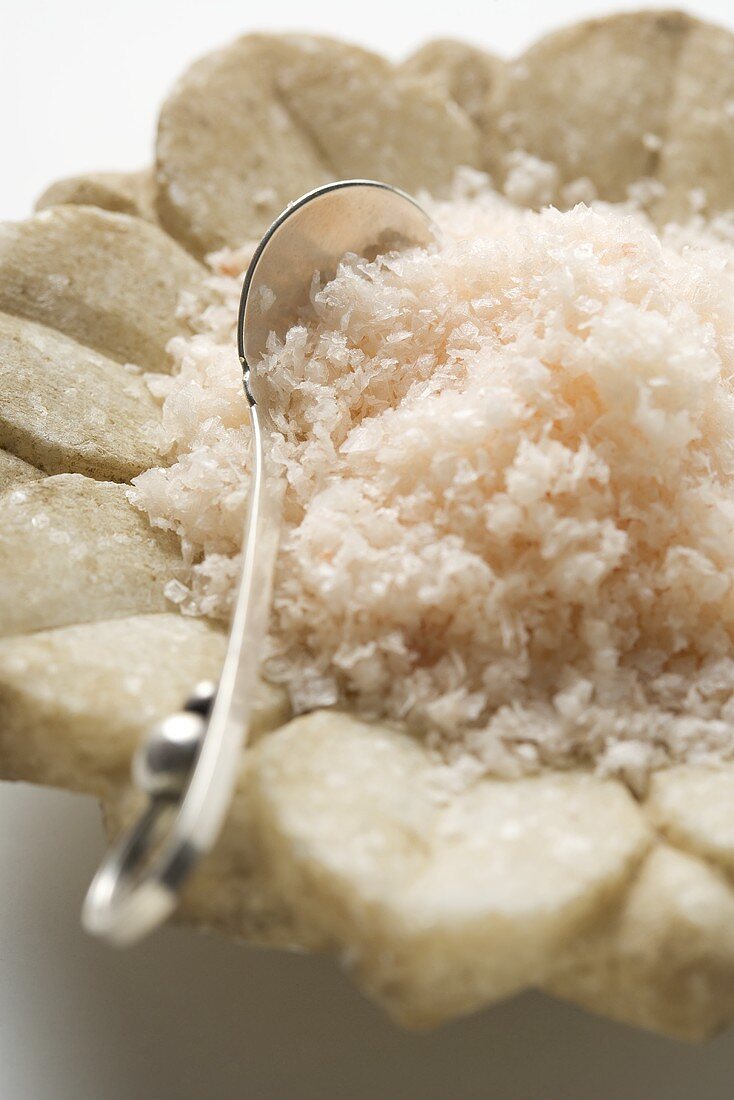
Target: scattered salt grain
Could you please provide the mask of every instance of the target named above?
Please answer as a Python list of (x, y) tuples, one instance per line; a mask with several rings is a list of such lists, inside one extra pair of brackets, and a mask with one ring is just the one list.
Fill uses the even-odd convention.
[(260, 308), (263, 312), (267, 312), (274, 305), (276, 296), (272, 289), (264, 285), (259, 288), (259, 293), (260, 299), (259, 304)]
[(645, 149), (650, 152), (657, 153), (662, 149), (663, 144), (662, 139), (658, 134), (652, 133), (647, 133), (643, 135), (642, 143)]
[(172, 579), (167, 582), (164, 587), (164, 596), (172, 603), (179, 605), (185, 601), (189, 595), (189, 590), (185, 585), (176, 579)]

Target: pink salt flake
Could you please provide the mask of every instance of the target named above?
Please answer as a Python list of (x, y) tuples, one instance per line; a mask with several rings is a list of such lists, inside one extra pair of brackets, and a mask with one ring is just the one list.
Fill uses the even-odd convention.
[[(643, 212), (651, 193), (641, 184), (625, 204), (530, 211), (513, 204), (477, 172), (462, 172), (450, 201), (426, 201), (443, 234), (440, 246), (375, 259), (345, 258), (330, 283), (315, 282), (302, 321), (281, 340), (273, 338), (259, 374), (278, 431), (273, 450), (287, 483), (265, 674), (286, 685), (296, 710), (335, 705), (402, 725), (424, 737), (445, 763), (446, 788), (483, 773), (511, 776), (582, 764), (619, 775), (641, 790), (651, 770), (682, 760), (734, 757), (734, 388), (734, 225), (724, 215), (707, 221), (698, 202), (692, 222), (657, 233)], [(166, 593), (187, 612), (226, 619), (237, 579), (250, 464), (247, 419), (235, 346), (237, 299), (251, 247), (211, 257), (212, 274), (185, 304), (193, 335), (172, 341), (175, 375), (152, 385), (163, 405), (162, 436), (171, 464), (138, 476), (130, 495), (156, 525), (178, 532), (185, 568)], [(544, 202), (559, 183), (554, 169), (518, 156), (510, 167), (508, 193), (519, 202)]]

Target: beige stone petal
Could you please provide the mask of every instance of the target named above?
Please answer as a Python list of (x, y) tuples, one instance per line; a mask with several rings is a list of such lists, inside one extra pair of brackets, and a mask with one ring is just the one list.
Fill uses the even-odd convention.
[(171, 609), (163, 594), (165, 582), (173, 575), (180, 561), (179, 541), (173, 534), (151, 529), (143, 515), (127, 502), (124, 486), (65, 473), (24, 484), (3, 496), (3, 533), (0, 542), (0, 635), (17, 634), (75, 623)]
[[(218, 679), (226, 645), (226, 633), (206, 622), (170, 612), (84, 624), (0, 640), (0, 770), (5, 778), (19, 779), (104, 795), (127, 783), (132, 754), (145, 730), (159, 718), (180, 708), (197, 681)], [(261, 683), (255, 705), (254, 726), (256, 733), (285, 721), (289, 713), (283, 690)]]
[(36, 480), (44, 476), (42, 472), (15, 455), (0, 449), (0, 493), (13, 488), (25, 482)]
[(322, 182), (345, 177), (369, 177), (395, 183), (413, 192), (422, 187), (438, 193), (446, 189), (457, 165), (478, 163), (477, 132), (468, 117), (440, 91), (404, 76), (386, 60), (356, 47), (319, 37), (251, 35), (199, 61), (182, 77), (161, 110), (157, 142), (158, 190), (157, 212), (164, 227), (197, 254), (258, 237), (287, 203)]
[(716, 863), (730, 874), (734, 874), (734, 765), (729, 764), (714, 768), (691, 766), (681, 766), (657, 773), (652, 777), (647, 806), (651, 818), (671, 843)]
[(476, 122), (483, 122), (488, 98), (505, 66), (505, 61), (490, 53), (461, 41), (449, 39), (438, 39), (427, 43), (408, 58), (401, 67), (401, 71), (406, 75), (414, 78), (428, 80), (454, 101)]
[(691, 211), (691, 191), (702, 191), (708, 212), (734, 208), (734, 34), (719, 27), (698, 23), (692, 26), (678, 57), (674, 85), (657, 175), (666, 190), (654, 213), (660, 222), (684, 216)]
[(43, 211), (25, 222), (0, 224), (0, 310), (58, 329), (74, 339), (118, 361), (135, 363), (146, 370), (168, 371), (171, 365), (165, 349), (170, 338), (184, 331), (184, 323), (175, 316), (181, 290), (199, 281), (204, 270), (162, 230), (140, 219), (81, 206), (59, 206)]
[(583, 775), (560, 775), (514, 782), (485, 781), (442, 802), (435, 767), (418, 742), (389, 729), (370, 726), (335, 712), (316, 712), (263, 739), (258, 746), (253, 785), (260, 808), (256, 824), (284, 896), (313, 930), (334, 941), (369, 992), (405, 1023), (425, 1024), (478, 1007), (537, 980), (546, 971), (550, 957), (620, 889), (647, 845), (648, 832), (637, 807), (621, 785), (597, 781)]
[(0, 445), (48, 474), (71, 471), (106, 480), (125, 481), (162, 460), (152, 440), (152, 431), (160, 420), (160, 407), (153, 399), (142, 377), (51, 329), (11, 315), (0, 313)]
[(71, 204), (97, 207), (112, 212), (138, 216), (150, 221), (155, 221), (154, 202), (155, 187), (153, 170), (147, 169), (134, 173), (106, 172), (93, 173), (62, 179), (50, 185), (37, 200), (36, 209), (41, 210), (51, 206)]
[(546, 988), (589, 1009), (633, 1025), (644, 1027), (683, 1039), (701, 1039), (734, 1018), (734, 891), (715, 870), (687, 854), (662, 846), (651, 853), (622, 906), (612, 912), (598, 928), (574, 944)]
[(659, 142), (665, 138), (679, 55), (696, 21), (678, 12), (644, 12), (580, 23), (545, 37), (505, 69), (505, 77), (498, 81), (484, 124), (487, 141), (485, 165), (499, 181), (505, 177), (507, 153), (519, 149), (559, 166), (561, 184), (586, 176), (593, 182), (602, 198), (612, 201), (624, 200), (629, 185), (656, 172), (659, 156)]

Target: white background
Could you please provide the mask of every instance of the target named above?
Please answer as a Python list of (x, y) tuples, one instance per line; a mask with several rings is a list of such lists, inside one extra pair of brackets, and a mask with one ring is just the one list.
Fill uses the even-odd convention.
[[(345, 981), (329, 960), (262, 952), (169, 928), (136, 950), (117, 954), (86, 939), (78, 928), (78, 908), (103, 844), (97, 811), (90, 799), (0, 784), (0, 1100), (234, 1100), (613, 1100), (728, 1100), (734, 1093), (734, 1034), (700, 1047), (688, 1047), (611, 1024), (533, 994), (428, 1035), (414, 1036), (397, 1031)], [(157, 107), (174, 78), (193, 58), (247, 30), (289, 29), (327, 32), (400, 56), (436, 34), (459, 36), (509, 56), (545, 31), (579, 17), (619, 10), (629, 5), (578, 0), (515, 0), (406, 4), (392, 0), (249, 3), (122, 0), (119, 4), (76, 0), (0, 0), (0, 218), (24, 217), (38, 193), (55, 177), (90, 169), (140, 167), (150, 161)], [(734, 27), (733, 0), (689, 3), (689, 10)]]

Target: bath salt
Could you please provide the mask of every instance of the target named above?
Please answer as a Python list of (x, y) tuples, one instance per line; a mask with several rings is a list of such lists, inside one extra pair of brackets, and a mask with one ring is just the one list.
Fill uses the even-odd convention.
[[(507, 198), (478, 173), (462, 173), (451, 201), (426, 202), (443, 235), (437, 247), (364, 260), (346, 256), (330, 283), (314, 286), (304, 315), (257, 369), (278, 429), (272, 448), (287, 483), (265, 675), (287, 687), (295, 712), (336, 705), (413, 730), (444, 756), (447, 776), (516, 775), (583, 764), (643, 787), (650, 770), (678, 761), (713, 761), (734, 756), (734, 233), (727, 215), (710, 222), (694, 211), (690, 223), (657, 232), (635, 202), (530, 211), (509, 200), (531, 193), (533, 164), (517, 162)], [(179, 533), (187, 574), (172, 596), (185, 613), (227, 619), (236, 582), (248, 487), (249, 439), (235, 339), (238, 296), (252, 246), (215, 255), (205, 292), (181, 303), (195, 331), (170, 343), (177, 369), (150, 384), (163, 404), (162, 439), (172, 465), (141, 474), (130, 493), (154, 524)], [(543, 168), (535, 179), (542, 194), (553, 174)]]

